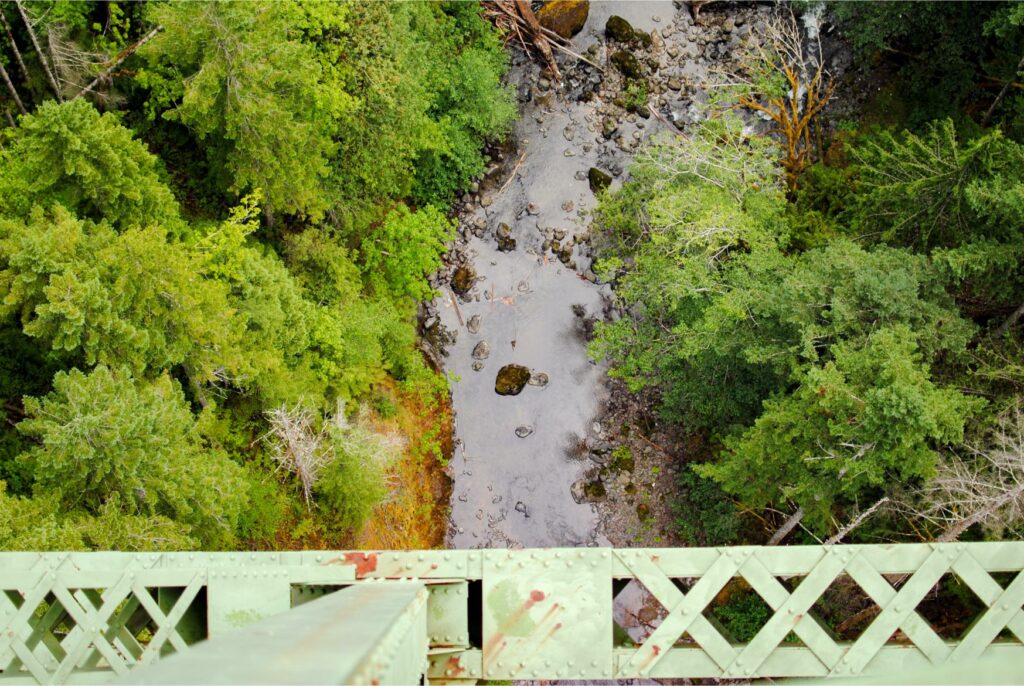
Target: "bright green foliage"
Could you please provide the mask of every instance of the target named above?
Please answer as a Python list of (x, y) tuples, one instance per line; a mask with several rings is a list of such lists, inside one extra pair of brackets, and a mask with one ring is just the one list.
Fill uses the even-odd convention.
[(165, 376), (144, 384), (135, 381), (127, 370), (111, 370), (101, 365), (86, 375), (76, 369), (56, 374), (53, 392), (42, 398), (25, 398), (26, 419), (18, 425), (19, 430), (40, 443), (21, 457), (31, 464), (39, 493), (56, 494), (64, 508), (103, 516), (104, 505), (116, 496), (125, 514), (162, 515), (187, 526), (206, 545), (223, 545), (231, 541), (235, 523), (247, 499), (239, 468), (222, 455), (204, 450), (194, 429), (194, 419), (177, 383)]
[(847, 341), (832, 347), (833, 359), (819, 367), (811, 367), (798, 379), (799, 387), (791, 393), (779, 394), (764, 403), (764, 411), (752, 427), (727, 441), (720, 462), (696, 468), (701, 474), (714, 478), (748, 505), (758, 508), (791, 500), (805, 509), (808, 521), (825, 530), (833, 506), (839, 498), (853, 500), (870, 488), (879, 488), (890, 480), (908, 482), (931, 475), (939, 458), (935, 447), (962, 441), (965, 420), (985, 402), (965, 397), (956, 390), (939, 388), (929, 379), (929, 370), (916, 346), (915, 336), (906, 325), (881, 328), (863, 342)]
[(58, 508), (57, 499), (52, 496), (29, 498), (10, 495), (6, 493), (6, 484), (0, 480), (0, 550), (30, 550), (39, 551), (80, 550), (85, 548), (80, 535), (73, 528), (60, 521), (56, 513)]
[(224, 188), (238, 194), (262, 187), (270, 210), (319, 216), (326, 208), (321, 186), (334, 147), (330, 137), (331, 120), (345, 104), (337, 92), (321, 88), (320, 69), (312, 48), (300, 40), (295, 25), (295, 7), (288, 3), (228, 2), (192, 5), (171, 3), (152, 5), (152, 20), (165, 28), (145, 49), (153, 66), (137, 78), (154, 93), (150, 105), (170, 120), (180, 122), (195, 132)]
[(330, 448), (332, 456), (315, 488), (316, 501), (330, 510), (332, 526), (340, 530), (351, 530), (360, 528), (369, 517), (374, 506), (387, 495), (384, 481), (385, 467), (393, 456), (394, 446), (361, 426), (351, 426), (343, 422), (330, 427)]
[(0, 294), (3, 298), (0, 312), (20, 315), (25, 334), (45, 340), (55, 350), (80, 355), (89, 363), (128, 365), (138, 374), (185, 362), (200, 381), (212, 378), (219, 354), (233, 338), (225, 294), (215, 283), (201, 279), (194, 259), (181, 245), (168, 242), (163, 227), (132, 228), (118, 235), (107, 223), (95, 224), (74, 218), (64, 207), (57, 206), (47, 212), (36, 206), (27, 221), (0, 221)]
[(95, 550), (142, 551), (171, 551), (192, 550), (200, 547), (198, 540), (189, 535), (189, 526), (162, 515), (141, 515), (127, 514), (121, 506), (120, 496), (115, 493), (110, 496), (100, 508), (98, 516), (79, 517), (72, 525), (88, 547)]
[(46, 102), (33, 114), (23, 117), (9, 147), (0, 150), (0, 216), (27, 219), (33, 206), (60, 204), (80, 218), (95, 221), (104, 220), (118, 232), (133, 227), (159, 225), (172, 235), (183, 230), (177, 204), (170, 190), (160, 178), (160, 163), (110, 112), (101, 116), (88, 102), (79, 99), (60, 104)]
[(152, 19), (166, 28), (145, 50), (151, 64), (136, 79), (152, 93), (148, 106), (153, 114), (187, 125), (204, 144), (215, 183), (235, 194), (262, 187), (269, 211), (321, 218), (330, 209), (335, 220), (351, 230), (378, 219), (376, 205), (411, 196), (419, 202), (443, 202), (483, 169), (481, 141), (503, 133), (514, 113), (510, 92), (499, 84), (506, 58), (492, 30), (480, 19), (478, 7), (470, 3), (406, 3), (222, 2), (203, 5), (202, 9), (172, 3), (153, 7)]
[(429, 299), (433, 294), (425, 278), (439, 268), (446, 243), (454, 237), (455, 224), (431, 205), (414, 212), (402, 205), (390, 212), (376, 230), (364, 239), (361, 250), (367, 275), (374, 292), (396, 299), (411, 298), (415, 301)]

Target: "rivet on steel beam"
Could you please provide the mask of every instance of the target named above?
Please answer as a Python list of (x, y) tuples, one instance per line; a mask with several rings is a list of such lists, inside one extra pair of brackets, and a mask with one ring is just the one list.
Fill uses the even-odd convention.
[(504, 667), (504, 662), (502, 661), (498, 661), (497, 663), (497, 667), (502, 668)]
[(1003, 611), (1004, 610), (1008, 610), (1010, 606), (1008, 603), (1004, 603), (1002, 606)]
[(795, 609), (791, 607), (790, 606), (787, 610), (788, 614), (792, 615), (795, 614)]
[(590, 664), (591, 666), (596, 668), (598, 665), (598, 661), (596, 660), (592, 660)]
[(423, 554), (419, 554), (417, 557), (418, 562), (419, 561), (423, 561), (425, 560), (425, 556)]

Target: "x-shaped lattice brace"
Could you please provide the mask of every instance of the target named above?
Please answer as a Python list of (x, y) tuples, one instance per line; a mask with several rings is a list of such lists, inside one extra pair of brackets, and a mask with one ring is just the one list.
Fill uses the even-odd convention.
[(735, 659), (737, 651), (701, 613), (704, 609), (731, 579), (745, 558), (741, 548), (734, 554), (721, 554), (685, 596), (673, 582), (663, 573), (649, 553), (629, 550), (615, 551), (619, 559), (668, 611), (667, 615), (655, 630), (626, 662), (619, 666), (617, 677), (646, 676), (684, 633), (688, 632), (723, 670)]
[[(147, 664), (157, 657), (165, 643), (169, 643), (180, 651), (188, 646), (177, 630), (177, 625), (205, 583), (204, 575), (196, 573), (169, 613), (165, 614), (143, 583), (135, 580), (135, 571), (126, 572), (116, 582), (101, 593), (91, 588), (74, 592), (58, 581), (58, 574), (48, 571), (36, 571), (30, 588), (23, 597), (16, 593), (8, 593), (7, 598), (17, 609), (8, 626), (23, 627), (0, 636), (0, 656), (11, 650), (16, 657), (8, 668), (24, 665), (40, 683), (65, 682), (72, 671), (82, 663), (94, 664), (103, 658), (118, 675), (126, 674), (132, 665), (123, 655), (141, 664)], [(159, 628), (144, 650), (125, 628), (124, 623), (137, 606), (136, 602), (141, 605)], [(33, 650), (43, 640), (60, 664), (52, 674), (38, 659)], [(52, 634), (52, 627), (66, 617), (76, 624), (63, 641), (58, 642)], [(57, 600), (39, 620), (35, 619), (35, 611), (51, 592)], [(118, 611), (119, 606), (127, 600), (127, 605)]]
[[(749, 548), (725, 549), (685, 596), (657, 564), (657, 556), (638, 551), (620, 551), (615, 554), (669, 612), (663, 622), (619, 669), (619, 677), (647, 675), (687, 630), (727, 677), (741, 678), (760, 675), (760, 667), (791, 631), (795, 633), (833, 675), (861, 673), (899, 628), (932, 664), (978, 657), (1005, 626), (1024, 641), (1024, 574), (1020, 574), (1004, 591), (972, 556), (961, 548), (937, 545), (904, 585), (898, 591), (855, 549), (838, 547), (822, 550), (819, 558), (791, 594)], [(951, 569), (989, 606), (954, 651), (916, 611), (916, 607), (941, 578)], [(840, 574), (846, 572), (881, 609), (880, 614), (851, 646), (839, 645), (808, 611)], [(738, 574), (774, 609), (774, 614), (749, 643), (742, 646), (731, 646), (701, 613), (728, 582)]]

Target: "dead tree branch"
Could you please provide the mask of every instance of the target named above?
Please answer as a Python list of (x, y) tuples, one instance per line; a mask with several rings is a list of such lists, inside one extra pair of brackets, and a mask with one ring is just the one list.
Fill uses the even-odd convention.
[(22, 115), (27, 113), (25, 106), (18, 94), (16, 89), (5, 68), (0, 63), (0, 76), (4, 81), (10, 95), (17, 106)]
[(79, 91), (75, 97), (80, 97), (86, 93), (90, 92), (102, 81), (108, 78), (113, 71), (129, 57), (133, 54), (146, 43), (156, 36), (164, 28), (158, 25), (136, 42), (119, 53), (110, 64), (110, 65), (99, 74), (87, 85)]
[(25, 25), (31, 41), (36, 51), (43, 69), (58, 101), (63, 103), (63, 98), (61, 92), (47, 58), (38, 41), (36, 34), (23, 5), (23, 0), (15, 0), (15, 3)]
[(789, 533), (799, 525), (803, 518), (805, 513), (802, 507), (798, 507), (796, 511), (791, 514), (785, 522), (775, 532), (766, 544), (768, 546), (772, 546), (777, 545), (783, 541)]
[(0, 11), (0, 24), (3, 27), (22, 75), (23, 80), (27, 82), (29, 77), (20, 51), (14, 39), (14, 37), (3, 11)]

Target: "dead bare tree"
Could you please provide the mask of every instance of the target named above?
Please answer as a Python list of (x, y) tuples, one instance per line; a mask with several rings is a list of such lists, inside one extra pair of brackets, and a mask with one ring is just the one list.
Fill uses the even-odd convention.
[(158, 25), (137, 41), (123, 50), (117, 55), (109, 61), (109, 65), (100, 73), (87, 85), (80, 90), (75, 97), (79, 97), (93, 90), (101, 81), (109, 78), (113, 71), (129, 57), (145, 44), (157, 35), (161, 31), (163, 27)]
[(324, 469), (334, 457), (330, 449), (329, 433), (330, 427), (325, 421), (320, 428), (316, 428), (318, 417), (309, 409), (299, 406), (289, 408), (282, 406), (266, 413), (270, 429), (264, 439), (270, 444), (272, 458), (285, 470), (292, 473), (299, 479), (304, 497), (308, 507), (312, 499), (312, 492)]
[(26, 114), (27, 113), (24, 105), (18, 93), (5, 68), (0, 63), (0, 75), (5, 83), (6, 86), (11, 97), (22, 114)]
[[(342, 404), (333, 415), (321, 418), (318, 414), (302, 406), (281, 406), (266, 413), (269, 429), (262, 440), (268, 444), (272, 458), (285, 470), (298, 478), (308, 508), (312, 503), (314, 489), (324, 472), (338, 457), (338, 450), (343, 449), (347, 454), (357, 456), (363, 464), (373, 460), (385, 468), (405, 445), (397, 435), (375, 431), (369, 425), (366, 412), (360, 412), (354, 423), (349, 423)], [(395, 477), (385, 473), (385, 480), (394, 491)]]
[(13, 53), (22, 75), (23, 80), (28, 81), (28, 72), (26, 68), (20, 51), (15, 40), (9, 24), (5, 16), (3, 11), (0, 11), (0, 24), (3, 28)]
[(1024, 399), (1019, 401), (1001, 415), (987, 445), (979, 446), (968, 446), (966, 458), (952, 454), (942, 463), (936, 476), (917, 492), (921, 505), (910, 506), (911, 513), (942, 530), (936, 541), (955, 541), (972, 525), (981, 524), (988, 530), (998, 534), (1010, 526), (1024, 521), (1024, 406)]
[(24, 8), (23, 0), (15, 0), (16, 6), (25, 25), (26, 30), (40, 60), (41, 65), (49, 83), (59, 102), (63, 102), (63, 97), (47, 58), (40, 45), (33, 26)]
[(739, 68), (727, 75), (726, 87), (735, 92), (737, 105), (760, 114), (774, 123), (773, 132), (781, 136), (783, 147), (782, 165), (785, 170), (789, 189), (794, 190), (800, 175), (810, 163), (813, 149), (812, 131), (818, 114), (823, 110), (834, 92), (835, 82), (825, 68), (820, 40), (815, 41), (816, 49), (807, 46), (802, 28), (791, 10), (782, 10), (768, 23), (766, 32), (761, 42), (750, 49), (739, 61)]

